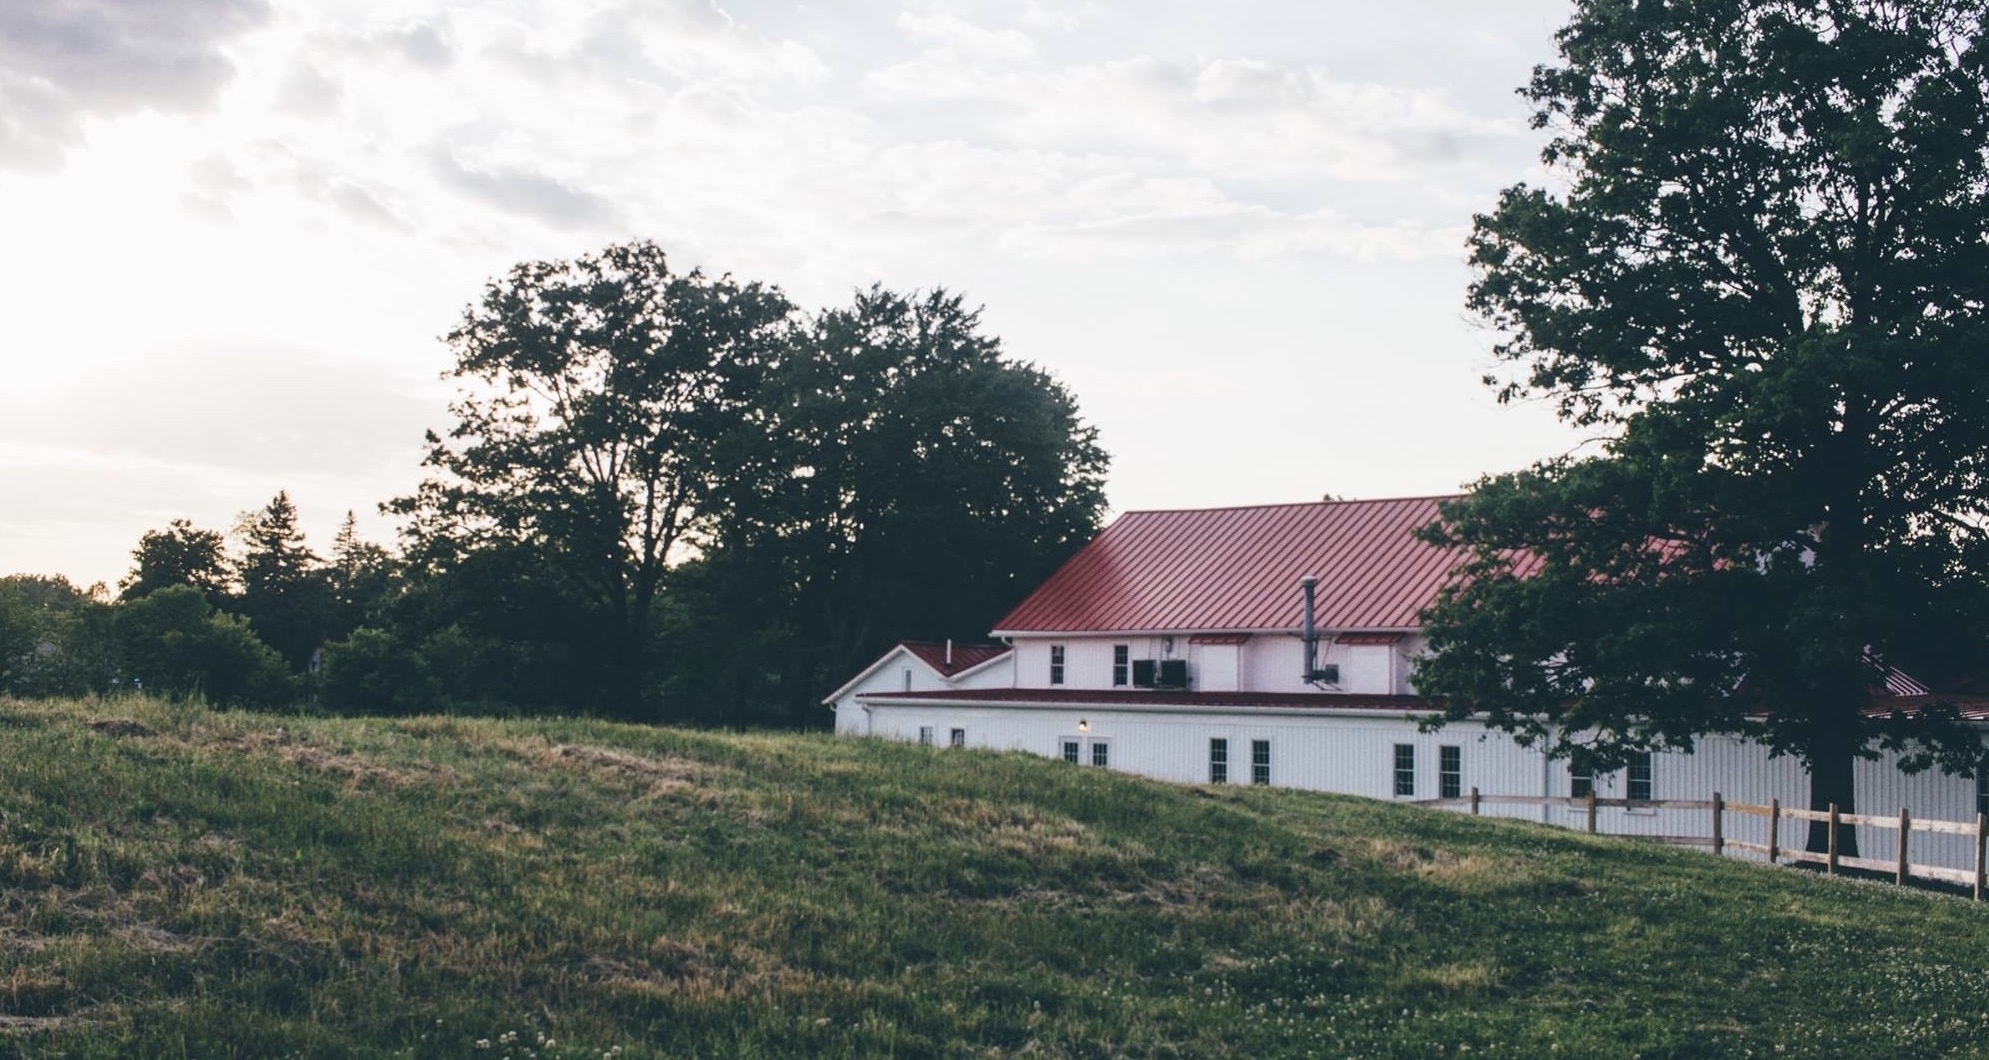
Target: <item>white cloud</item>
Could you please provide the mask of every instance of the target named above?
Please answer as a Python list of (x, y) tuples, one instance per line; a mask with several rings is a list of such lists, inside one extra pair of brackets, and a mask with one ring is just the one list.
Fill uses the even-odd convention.
[(80, 140), (86, 115), (113, 115), (143, 109), (190, 111), (209, 107), (234, 71), (221, 46), (265, 21), (269, 10), (264, 0), (15, 0), (0, 6), (0, 164), (45, 169), (58, 165), (63, 152)]

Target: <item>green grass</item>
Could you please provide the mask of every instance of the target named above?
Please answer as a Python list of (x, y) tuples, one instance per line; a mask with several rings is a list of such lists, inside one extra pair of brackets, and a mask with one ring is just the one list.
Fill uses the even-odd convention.
[(623, 1057), (1941, 1056), (1980, 1053), (1989, 1039), (1989, 911), (1951, 897), (1813, 876), (1535, 826), (1290, 791), (1180, 788), (1035, 758), (788, 735), (731, 735), (571, 721), (329, 720), (228, 713), (142, 701), (50, 704), (0, 700), (0, 1056), (400, 1056)]

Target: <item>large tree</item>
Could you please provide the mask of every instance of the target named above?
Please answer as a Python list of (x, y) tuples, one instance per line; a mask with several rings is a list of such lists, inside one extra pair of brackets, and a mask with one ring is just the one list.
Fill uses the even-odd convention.
[(1874, 694), (1888, 665), (1939, 678), (1980, 638), (1989, 543), (1989, 67), (1981, 3), (1956, 0), (1582, 0), (1558, 37), (1561, 61), (1538, 68), (1525, 92), (1550, 140), (1551, 187), (1513, 186), (1473, 230), (1471, 307), (1504, 336), (1492, 382), (1505, 400), (1538, 396), (1601, 439), (1597, 449), (1483, 481), (1429, 536), (1469, 551), (1468, 573), (1430, 614), (1433, 655), (1417, 680), (1456, 716), (1484, 711), (1494, 723), (1608, 767), (1634, 749), (1688, 747), (1703, 733), (1747, 733), (1807, 763), (1814, 807), (1854, 805), (1853, 762), (1888, 744), (1906, 750), (1909, 767), (1975, 768), (1982, 744), (1944, 709), (1892, 714)]
[(218, 604), (228, 596), (232, 578), (225, 552), (225, 537), (221, 532), (195, 527), (189, 519), (173, 519), (165, 529), (145, 532), (133, 552), (134, 568), (120, 584), (122, 600), (134, 600), (159, 589), (175, 585), (185, 585), (196, 589), (211, 603)]
[(335, 607), (331, 580), (322, 561), (310, 547), (299, 525), (298, 511), (285, 490), (280, 492), (262, 509), (242, 514), (235, 531), (241, 551), (235, 566), (241, 590), (233, 609), (247, 619), (256, 636), (280, 653), (295, 670), (307, 669), (333, 629)]
[(909, 295), (871, 288), (851, 304), (814, 315), (767, 374), (755, 411), (760, 443), (739, 448), (738, 472), (727, 487), (714, 549), (678, 579), (672, 629), (677, 639), (707, 640), (706, 665), (674, 682), (680, 696), (733, 713), (750, 706), (771, 707), (798, 721), (823, 692), (901, 637), (983, 638), (993, 621), (1098, 530), (1108, 458), (1067, 390), (1040, 368), (1009, 358), (958, 295), (938, 290)]
[(447, 338), (462, 388), (451, 409), (458, 422), (445, 438), (430, 433), (426, 464), (435, 475), (389, 509), (410, 516), (407, 557), (430, 573), (449, 571), (477, 553), (496, 548), (532, 555), (569, 593), (588, 604), (606, 632), (607, 687), (595, 708), (640, 715), (652, 670), (653, 614), (665, 571), (709, 529), (711, 492), (728, 476), (763, 366), (789, 330), (792, 306), (776, 288), (670, 269), (661, 248), (637, 241), (567, 260), (526, 262), (490, 284)]

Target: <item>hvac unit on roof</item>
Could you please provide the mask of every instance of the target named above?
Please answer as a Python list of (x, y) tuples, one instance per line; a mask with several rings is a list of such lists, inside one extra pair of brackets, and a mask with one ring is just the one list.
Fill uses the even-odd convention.
[(1163, 659), (1159, 663), (1156, 687), (1171, 689), (1185, 689), (1189, 686), (1188, 665), (1186, 659)]
[(1158, 680), (1158, 664), (1156, 660), (1150, 659), (1132, 660), (1131, 682), (1134, 687), (1150, 689), (1156, 687)]

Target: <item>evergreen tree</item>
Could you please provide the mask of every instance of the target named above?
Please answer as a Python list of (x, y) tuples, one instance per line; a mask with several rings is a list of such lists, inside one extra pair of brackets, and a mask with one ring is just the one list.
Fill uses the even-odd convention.
[(241, 590), (236, 610), (247, 619), (254, 633), (278, 652), (295, 670), (307, 669), (331, 631), (334, 603), (331, 582), (319, 558), (308, 546), (298, 523), (298, 512), (286, 492), (280, 492), (261, 510), (244, 514), (235, 530), (241, 552), (236, 567)]

